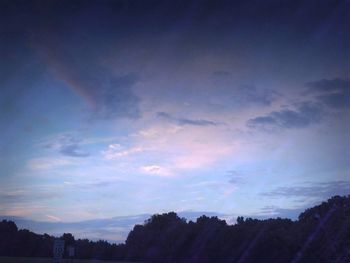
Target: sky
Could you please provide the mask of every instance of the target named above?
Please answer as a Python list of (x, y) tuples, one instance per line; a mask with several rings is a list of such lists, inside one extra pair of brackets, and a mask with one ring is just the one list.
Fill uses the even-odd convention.
[(296, 212), (334, 196), (350, 194), (350, 30), (350, 2), (346, 0), (302, 1), (273, 0), (225, 1), (194, 0), (180, 1), (161, 0), (69, 1), (34, 1), (0, 0), (0, 215), (22, 217), (37, 221), (67, 222), (174, 211), (209, 211), (222, 214), (294, 217)]

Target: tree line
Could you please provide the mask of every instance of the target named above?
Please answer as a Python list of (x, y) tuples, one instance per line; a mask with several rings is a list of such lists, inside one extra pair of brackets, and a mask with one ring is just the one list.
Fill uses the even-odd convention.
[[(201, 216), (194, 222), (181, 218), (173, 212), (153, 216), (140, 225), (135, 225), (123, 244), (111, 244), (102, 240), (94, 242), (87, 239), (75, 239), (71, 233), (64, 233), (60, 238), (65, 240), (65, 246), (74, 245), (76, 252), (76, 258), (85, 259), (97, 259), (121, 261), (166, 262), (276, 262), (316, 262), (320, 263), (327, 262), (350, 262), (350, 196), (346, 197), (335, 196), (319, 205), (304, 211), (296, 221), (281, 218), (262, 220), (238, 217), (236, 224), (230, 225), (216, 217)], [(41, 257), (52, 257), (53, 244), (55, 237), (46, 234), (40, 235), (24, 229), (19, 230), (14, 222), (3, 220), (0, 224), (0, 256)]]

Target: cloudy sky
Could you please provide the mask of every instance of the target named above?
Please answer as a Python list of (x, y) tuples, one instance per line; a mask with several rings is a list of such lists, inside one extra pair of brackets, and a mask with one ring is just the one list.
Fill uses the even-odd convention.
[(225, 214), (288, 216), (294, 211), (322, 201), (335, 194), (350, 194), (350, 117), (350, 18), (350, 2), (346, 0), (304, 1), (269, 0), (265, 1), (203, 1), (137, 0), (96, 1), (12, 1), (2, 0), (0, 6), (0, 215), (19, 216), (41, 221), (72, 221), (172, 211), (210, 211)]

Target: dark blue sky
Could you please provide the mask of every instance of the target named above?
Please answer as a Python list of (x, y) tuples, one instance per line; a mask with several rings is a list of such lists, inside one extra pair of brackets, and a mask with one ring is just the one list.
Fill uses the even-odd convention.
[(287, 216), (292, 212), (328, 198), (333, 194), (349, 194), (350, 70), (350, 1), (344, 1), (140, 1), (2, 1), (0, 5), (0, 131), (0, 215), (21, 216), (37, 220), (70, 221), (169, 211), (212, 211), (224, 214)]

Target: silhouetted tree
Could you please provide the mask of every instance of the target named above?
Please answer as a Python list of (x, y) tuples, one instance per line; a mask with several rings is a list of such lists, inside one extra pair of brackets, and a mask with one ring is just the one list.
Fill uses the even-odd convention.
[[(225, 221), (214, 217), (201, 216), (194, 222), (185, 220), (173, 212), (160, 215), (154, 215), (141, 225), (136, 225), (129, 234), (125, 243), (117, 245), (102, 241), (93, 242), (86, 239), (75, 240), (73, 234), (65, 233), (61, 237), (67, 245), (76, 245), (76, 258), (87, 259), (121, 260), (152, 262), (248, 262), (292, 262), (297, 263), (322, 262), (350, 262), (350, 197), (342, 197), (336, 196), (319, 205), (306, 210), (299, 217), (297, 221), (279, 218), (275, 219), (260, 220), (249, 218), (238, 217), (236, 225), (227, 225)], [(3, 220), (0, 224), (0, 256), (51, 257), (54, 238), (46, 234), (38, 235), (27, 230), (19, 230), (14, 222)]]

